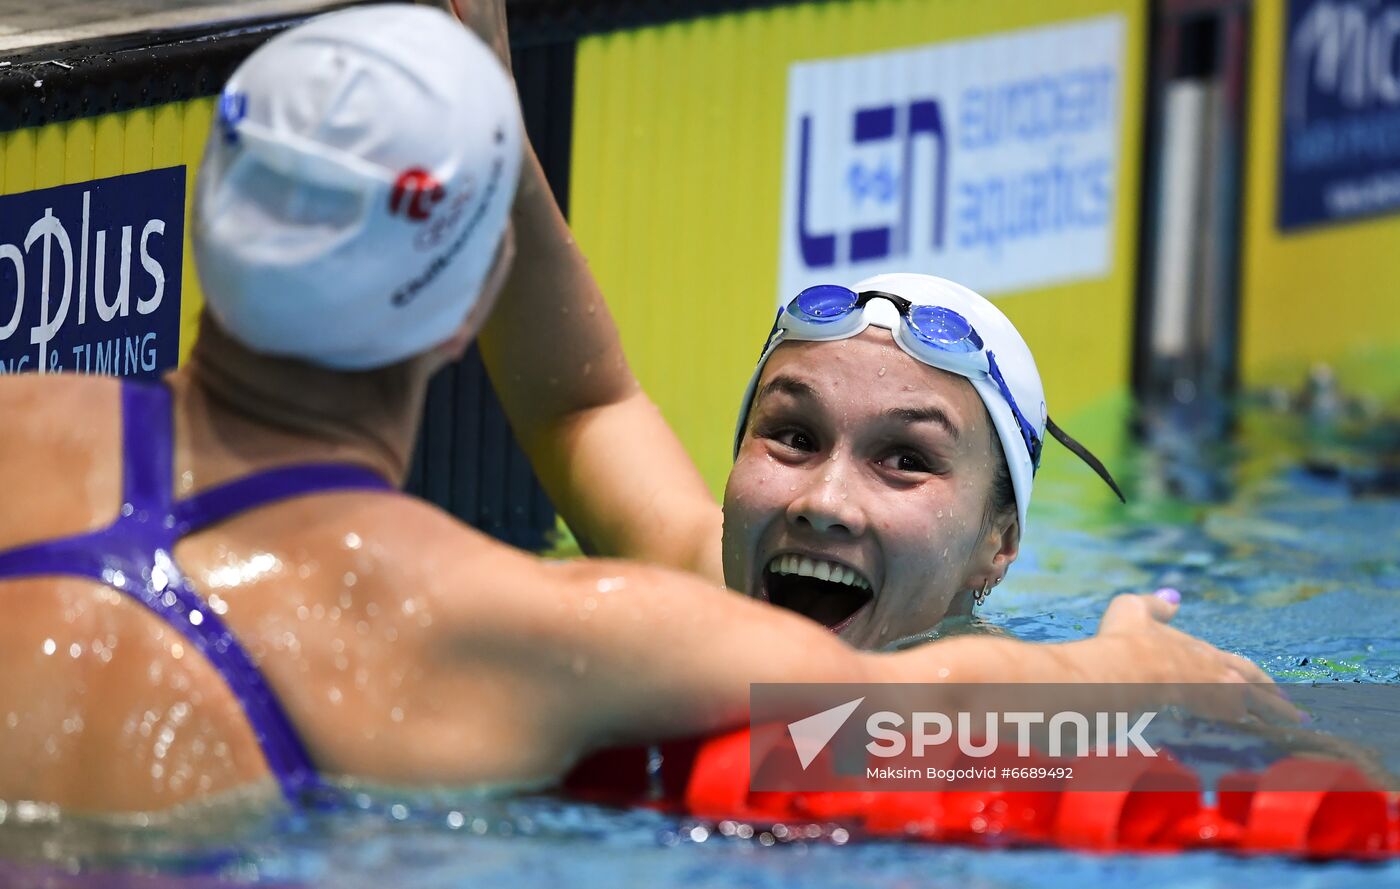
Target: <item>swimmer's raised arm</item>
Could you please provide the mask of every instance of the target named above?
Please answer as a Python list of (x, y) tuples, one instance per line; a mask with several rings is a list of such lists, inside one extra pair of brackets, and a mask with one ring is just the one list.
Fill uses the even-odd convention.
[[(527, 149), (513, 216), (518, 254), (510, 278), (479, 339), (483, 359), (512, 426), (556, 507), (590, 553), (636, 559), (697, 572), (720, 583), (720, 511), (687, 453), (628, 367), (609, 308), (556, 203), (534, 152)], [(459, 17), (507, 57), (502, 0), (458, 0), (453, 4)]]

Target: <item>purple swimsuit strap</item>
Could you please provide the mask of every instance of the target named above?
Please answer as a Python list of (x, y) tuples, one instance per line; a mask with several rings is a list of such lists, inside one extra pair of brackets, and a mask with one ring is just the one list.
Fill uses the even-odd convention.
[(0, 554), (0, 579), (49, 575), (76, 576), (100, 582), (135, 598), (175, 628), (214, 666), (240, 701), (272, 773), (290, 801), (317, 804), (330, 796), (294, 726), (255, 663), (215, 610), (205, 602), (173, 561), (174, 544), (182, 537), (250, 509), (311, 493), (357, 490), (393, 491), (393, 485), (365, 468), (343, 464), (311, 464), (280, 468), (248, 476), (200, 493), (176, 504), (173, 498), (173, 448), (170, 392), (162, 385), (150, 386), (123, 381), (121, 389), (123, 428), (123, 500), (118, 519), (100, 531), (39, 543)]
[(367, 468), (348, 464), (322, 463), (309, 463), (266, 470), (202, 491), (174, 504), (172, 514), (175, 519), (175, 533), (178, 538), (197, 532), (237, 514), (259, 506), (308, 494), (338, 491), (381, 490), (395, 490), (388, 482)]

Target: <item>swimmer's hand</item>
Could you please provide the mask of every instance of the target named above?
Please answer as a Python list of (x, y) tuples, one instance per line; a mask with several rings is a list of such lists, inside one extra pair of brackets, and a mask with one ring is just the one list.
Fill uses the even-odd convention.
[(1277, 725), (1298, 725), (1303, 714), (1290, 704), (1270, 676), (1247, 658), (1222, 650), (1168, 625), (1180, 607), (1180, 595), (1172, 589), (1153, 594), (1115, 596), (1105, 611), (1093, 643), (1097, 651), (1090, 666), (1099, 676), (1085, 675), (1085, 681), (1148, 684), (1159, 687), (1163, 702), (1175, 704), (1204, 717), (1238, 723), (1261, 722)]
[(1378, 787), (1394, 787), (1398, 778), (1389, 772), (1379, 752), (1344, 738), (1303, 727), (1304, 714), (1288, 703), (1273, 680), (1250, 660), (1223, 651), (1166, 625), (1179, 608), (1179, 595), (1150, 594), (1116, 596), (1105, 613), (1097, 637), (1119, 637), (1135, 647), (1152, 676), (1144, 681), (1168, 683), (1210, 683), (1197, 686), (1184, 686), (1173, 702), (1201, 715), (1233, 723), (1254, 736), (1267, 739), (1285, 751), (1351, 763)]
[(510, 52), (505, 5), (505, 0), (447, 0), (449, 7), (455, 16), (493, 49), (507, 69), (511, 68)]

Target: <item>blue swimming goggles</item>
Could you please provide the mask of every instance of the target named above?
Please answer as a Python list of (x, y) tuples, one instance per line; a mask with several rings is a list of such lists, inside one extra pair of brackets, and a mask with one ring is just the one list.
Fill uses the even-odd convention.
[(1011, 409), (1034, 468), (1038, 469), (1043, 445), (1041, 437), (1019, 408), (998, 366), (993, 352), (985, 348), (982, 338), (964, 316), (945, 306), (915, 304), (896, 294), (872, 290), (859, 293), (839, 285), (817, 285), (803, 290), (780, 312), (773, 333), (785, 324), (799, 339), (851, 336), (861, 323), (860, 312), (872, 298), (882, 298), (893, 304), (904, 323), (894, 333), (896, 341), (913, 355), (925, 363), (967, 376), (991, 379)]
[[(971, 378), (991, 380), (1010, 408), (1035, 470), (1039, 467), (1044, 440), (1018, 406), (991, 350), (985, 347), (982, 337), (963, 315), (945, 306), (916, 304), (896, 294), (875, 290), (856, 292), (844, 286), (826, 284), (806, 288), (779, 311), (761, 354), (765, 354), (780, 330), (788, 332), (795, 339), (811, 341), (838, 340), (852, 336), (865, 326), (862, 309), (873, 299), (884, 299), (897, 310), (902, 322), (891, 331), (897, 343), (909, 354), (926, 364)], [(1101, 462), (1047, 417), (1046, 430), (1098, 473), (1122, 501), (1124, 495)]]

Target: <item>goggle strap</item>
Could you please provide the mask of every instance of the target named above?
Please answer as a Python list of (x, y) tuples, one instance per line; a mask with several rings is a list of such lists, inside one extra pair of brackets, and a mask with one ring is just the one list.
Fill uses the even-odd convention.
[(1047, 431), (1064, 446), (1083, 461), (1099, 475), (1110, 487), (1122, 503), (1126, 503), (1126, 499), (1120, 488), (1102, 462), (1085, 447), (1074, 439), (1055, 424), (1053, 420), (1047, 417)]

